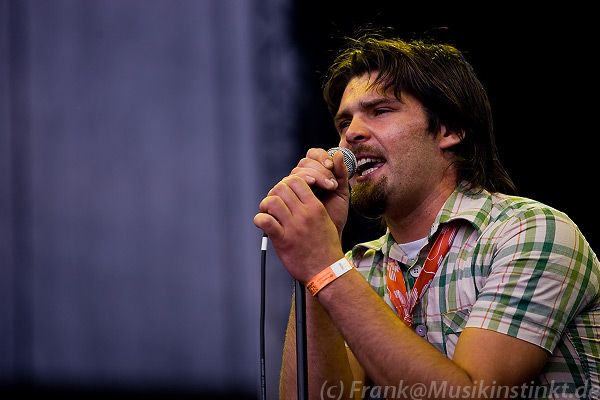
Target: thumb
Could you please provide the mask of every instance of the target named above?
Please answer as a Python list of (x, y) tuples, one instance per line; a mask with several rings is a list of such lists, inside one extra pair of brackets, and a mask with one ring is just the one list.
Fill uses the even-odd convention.
[(349, 176), (348, 169), (344, 161), (344, 156), (341, 151), (337, 151), (332, 158), (334, 162), (333, 173), (338, 183), (338, 188), (347, 188)]

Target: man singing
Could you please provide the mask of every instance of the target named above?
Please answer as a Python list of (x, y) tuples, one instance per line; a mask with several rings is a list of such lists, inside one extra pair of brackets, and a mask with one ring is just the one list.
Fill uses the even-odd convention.
[[(306, 300), (309, 391), (310, 398), (320, 398), (324, 390), (336, 384), (344, 398), (368, 398), (374, 387), (437, 387), (435, 398), (451, 397), (451, 391), (439, 390), (441, 384), (474, 398), (488, 397), (579, 398), (598, 398), (600, 363), (600, 271), (598, 259), (574, 223), (564, 214), (538, 202), (516, 196), (514, 185), (498, 160), (492, 128), (491, 111), (485, 90), (460, 52), (448, 45), (404, 41), (372, 35), (350, 41), (329, 70), (324, 93), (340, 137), (340, 146), (351, 149), (358, 161), (357, 173), (349, 180), (341, 153), (330, 157), (324, 149), (311, 149), (289, 175), (276, 184), (261, 203), (254, 221), (268, 236), (288, 273), (310, 289)], [(381, 219), (387, 229), (383, 237), (357, 246), (345, 256), (340, 242), (350, 203), (360, 214)], [(296, 399), (295, 317), (292, 311), (286, 337), (280, 385), (281, 399)], [(398, 390), (386, 397), (409, 396), (407, 392)], [(311, 187), (324, 189), (317, 199)]]

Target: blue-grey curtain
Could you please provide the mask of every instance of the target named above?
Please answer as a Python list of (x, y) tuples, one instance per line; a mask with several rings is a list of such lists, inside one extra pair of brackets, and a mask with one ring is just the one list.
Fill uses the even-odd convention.
[[(295, 150), (293, 138), (296, 55), (289, 36), (289, 1), (245, 0), (87, 0), (1, 0), (0, 11), (0, 383), (71, 386), (166, 388), (218, 392), (257, 393), (259, 382), (260, 233), (251, 221), (267, 188), (289, 170)], [(268, 256), (267, 362), (270, 397), (274, 398), (292, 282), (273, 255)]]

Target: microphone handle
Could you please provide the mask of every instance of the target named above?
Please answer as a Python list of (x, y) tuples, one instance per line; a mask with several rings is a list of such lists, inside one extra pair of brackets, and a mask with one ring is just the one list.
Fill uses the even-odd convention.
[(307, 343), (306, 320), (306, 294), (304, 286), (299, 281), (295, 280), (295, 303), (296, 325), (296, 337), (297, 373), (297, 396), (298, 400), (308, 400), (308, 384), (307, 361)]
[[(305, 289), (299, 281), (295, 280), (295, 303), (296, 325), (296, 347), (297, 363), (297, 396), (298, 400), (308, 400), (308, 383), (307, 360), (307, 343), (306, 320), (306, 294)], [(347, 148), (336, 147), (328, 150), (329, 155), (333, 156), (336, 152), (341, 151), (344, 156), (344, 162), (348, 170), (349, 178), (353, 176), (356, 171), (357, 162), (353, 153)], [(317, 197), (322, 190), (315, 186), (313, 190)]]

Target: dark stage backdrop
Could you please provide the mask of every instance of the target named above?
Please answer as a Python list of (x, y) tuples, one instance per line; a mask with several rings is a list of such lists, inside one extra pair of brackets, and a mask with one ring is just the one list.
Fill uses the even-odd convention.
[[(4, 387), (19, 385), (39, 391), (56, 390), (209, 393), (256, 397), (259, 385), (260, 231), (251, 223), (263, 194), (290, 169), (294, 147), (292, 110), (298, 83), (293, 77), (297, 59), (291, 37), (290, 6), (287, 1), (190, 0), (1, 0), (0, 7), (0, 383)], [(292, 282), (275, 257), (270, 260), (268, 281), (271, 286), (267, 325), (269, 382), (277, 381)], [(273, 399), (277, 386), (270, 384)]]
[[(321, 97), (322, 78), (335, 55), (345, 36), (355, 36), (360, 29), (370, 26), (391, 28), (383, 31), (406, 39), (439, 40), (456, 46), (473, 66), (490, 98), (500, 159), (515, 182), (520, 195), (541, 201), (568, 214), (578, 225), (594, 249), (600, 247), (600, 235), (596, 232), (599, 221), (596, 197), (597, 175), (600, 171), (596, 154), (600, 141), (593, 125), (597, 106), (598, 79), (593, 60), (598, 35), (589, 6), (532, 5), (522, 2), (483, 2), (468, 4), (456, 2), (400, 2), (396, 1), (368, 2), (352, 0), (327, 2), (306, 0), (297, 2), (296, 21), (296, 35), (303, 59), (302, 77), (308, 83), (304, 87), (299, 121), (301, 148), (333, 145), (337, 139), (331, 119)], [(356, 242), (370, 238), (380, 230), (377, 223), (353, 215), (344, 236), (344, 247), (348, 249)]]
[[(291, 0), (0, 0), (0, 388), (85, 393), (163, 394), (169, 396), (257, 398), (259, 385), (258, 330), (260, 291), (260, 233), (251, 222), (261, 198), (310, 146), (330, 147), (338, 141), (320, 94), (321, 79), (343, 37), (367, 22), (392, 27), (403, 38), (436, 36), (464, 50), (491, 97), (501, 158), (522, 193), (569, 213), (597, 249), (596, 181), (597, 167), (595, 36), (587, 17), (595, 14), (590, 10), (563, 7), (528, 9), (503, 2), (480, 3), (479, 8), (438, 8), (437, 4), (409, 5), (404, 2), (378, 2)], [(274, 400), (292, 282), (271, 250), (268, 257), (267, 364), (269, 398)], [(343, 237), (346, 248), (377, 233), (377, 226), (354, 215)]]

